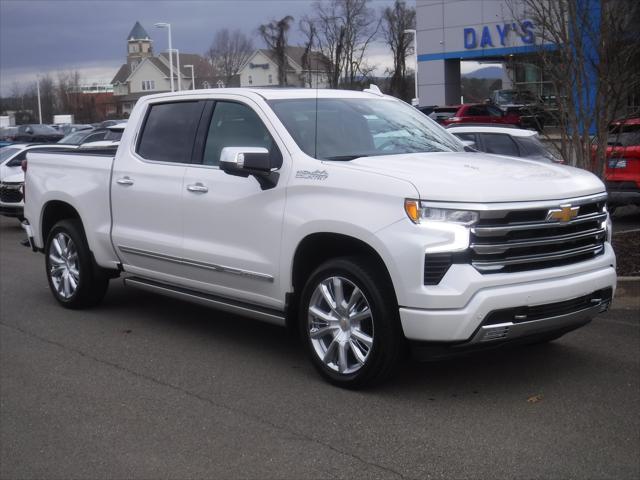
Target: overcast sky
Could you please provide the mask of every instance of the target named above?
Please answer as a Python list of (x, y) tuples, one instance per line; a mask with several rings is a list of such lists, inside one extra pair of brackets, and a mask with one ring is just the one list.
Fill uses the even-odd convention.
[[(167, 48), (167, 32), (153, 27), (154, 22), (169, 22), (172, 26), (173, 47), (185, 53), (203, 53), (209, 46), (216, 31), (223, 28), (239, 29), (252, 36), (257, 46), (262, 46), (256, 29), (262, 23), (291, 14), (295, 19), (295, 26), (290, 36), (290, 44), (296, 44), (302, 41), (297, 28), (297, 21), (311, 11), (312, 0), (181, 0), (165, 1), (143, 0), (0, 0), (0, 94), (8, 94), (14, 82), (32, 82), (37, 75), (49, 73), (55, 76), (57, 71), (79, 70), (85, 81), (110, 81), (126, 57), (126, 37), (136, 21), (140, 21), (154, 41), (154, 50), (157, 54)], [(392, 62), (390, 53), (380, 44), (370, 48), (368, 63), (378, 66), (380, 72)], [(374, 0), (370, 3), (377, 11), (391, 4), (393, 0)]]

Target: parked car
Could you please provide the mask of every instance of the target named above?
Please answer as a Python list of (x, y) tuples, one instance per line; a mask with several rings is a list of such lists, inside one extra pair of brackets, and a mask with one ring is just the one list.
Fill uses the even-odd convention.
[(18, 128), (16, 127), (5, 127), (0, 129), (0, 141), (4, 144), (1, 146), (5, 146), (10, 144), (15, 143), (15, 138), (17, 134)]
[(426, 106), (416, 106), (417, 109), (424, 114), (428, 116), (434, 112), (438, 107), (437, 105), (430, 105)]
[(455, 106), (451, 107), (436, 107), (427, 115), (433, 120), (440, 124), (444, 124), (444, 121), (454, 116), (459, 111), (459, 106)]
[(60, 140), (64, 135), (49, 125), (33, 124), (19, 125), (14, 138), (15, 142), (37, 143), (56, 142)]
[(94, 129), (90, 130), (83, 130), (68, 134), (57, 142), (58, 144), (73, 145), (80, 145), (86, 141), (95, 141), (102, 140), (108, 132), (106, 129)]
[(24, 173), (21, 167), (23, 159), (25, 160), (28, 152), (39, 151), (50, 151), (55, 149), (70, 148), (54, 145), (32, 144), (14, 144), (0, 149), (0, 215), (22, 219), (24, 206), (23, 199), (23, 195)]
[(25, 232), (33, 249), (44, 253), (45, 272), (53, 297), (65, 308), (83, 308), (100, 302), (112, 277), (123, 276), (125, 285), (204, 304), (298, 330), (313, 365), (326, 379), (340, 386), (357, 387), (378, 382), (391, 375), (409, 346), (417, 356), (433, 358), (513, 343), (549, 341), (585, 324), (609, 306), (616, 283), (615, 257), (611, 247), (605, 187), (597, 177), (585, 170), (465, 151), (458, 139), (404, 102), (370, 89), (364, 92), (305, 89), (260, 89), (242, 88), (144, 95), (136, 104), (115, 155), (97, 152), (29, 153), (26, 164)]
[(564, 160), (552, 154), (539, 139), (537, 132), (530, 130), (492, 126), (478, 126), (452, 126), (447, 128), (448, 131), (463, 141), (473, 142), (473, 148), (479, 151), (495, 154), (526, 158), (546, 162), (563, 164)]
[(525, 90), (504, 89), (493, 91), (487, 102), (498, 107), (505, 113), (515, 113), (520, 117), (523, 128), (533, 128), (538, 131), (542, 131), (545, 124), (548, 123), (547, 114), (542, 100), (529, 91)]
[(75, 132), (84, 131), (90, 131), (94, 129), (93, 125), (87, 124), (65, 124), (59, 126), (59, 131), (61, 131), (65, 136)]
[(613, 122), (610, 126), (606, 154), (607, 162), (605, 169), (605, 181), (609, 195), (609, 203), (612, 210), (618, 206), (630, 204), (640, 205), (640, 117)]
[(107, 132), (101, 140), (96, 140), (90, 137), (83, 143), (78, 146), (79, 149), (107, 149), (114, 148), (118, 146), (127, 123), (121, 123), (105, 128)]
[(96, 128), (104, 128), (124, 123), (126, 124), (128, 120), (126, 119), (113, 119), (109, 120), (106, 120), (102, 122), (100, 122)]
[(481, 124), (496, 124), (517, 126), (520, 127), (521, 123), (519, 115), (515, 113), (505, 113), (496, 106), (481, 104), (464, 104), (457, 107), (456, 112), (451, 116), (442, 120), (442, 125), (462, 124), (466, 123)]

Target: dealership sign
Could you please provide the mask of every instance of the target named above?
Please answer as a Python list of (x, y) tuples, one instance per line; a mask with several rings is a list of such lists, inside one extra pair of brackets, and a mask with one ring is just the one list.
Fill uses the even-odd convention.
[(530, 45), (535, 44), (534, 24), (529, 19), (519, 23), (507, 23), (494, 25), (493, 28), (486, 26), (476, 28), (472, 27), (464, 28), (464, 45), (465, 49), (470, 49), (500, 46), (506, 46), (506, 40), (511, 32), (515, 33), (521, 40), (523, 44)]

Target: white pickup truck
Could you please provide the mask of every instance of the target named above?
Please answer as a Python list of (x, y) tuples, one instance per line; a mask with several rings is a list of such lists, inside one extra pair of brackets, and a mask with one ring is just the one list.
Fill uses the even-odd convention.
[(34, 153), (27, 156), (25, 228), (33, 249), (44, 252), (49, 285), (57, 301), (70, 309), (95, 305), (103, 298), (110, 278), (124, 276), (124, 284), (299, 329), (314, 366), (329, 382), (356, 388), (388, 378), (410, 346), (418, 357), (435, 358), (499, 345), (548, 341), (583, 325), (608, 308), (616, 284), (615, 257), (611, 247), (605, 188), (600, 180), (588, 172), (564, 166), (470, 152), (456, 138), (415, 109), (374, 89), (362, 92), (300, 89), (215, 89), (146, 96), (137, 101), (115, 156), (100, 152)]

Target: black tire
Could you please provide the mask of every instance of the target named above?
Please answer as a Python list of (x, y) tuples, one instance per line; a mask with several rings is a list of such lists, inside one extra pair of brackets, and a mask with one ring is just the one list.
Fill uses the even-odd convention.
[[(398, 308), (391, 283), (386, 273), (366, 258), (354, 257), (343, 257), (327, 261), (317, 268), (310, 276), (302, 292), (298, 315), (300, 331), (307, 351), (312, 363), (321, 375), (332, 384), (346, 388), (360, 388), (381, 383), (393, 375), (402, 357), (404, 338), (400, 325)], [(345, 357), (352, 360), (357, 370), (340, 372), (337, 358), (334, 366), (328, 365), (321, 359), (312, 339), (311, 331), (315, 316), (309, 313), (311, 298), (321, 298), (318, 292), (322, 282), (334, 278), (343, 279), (346, 286), (343, 295), (347, 304), (348, 289), (357, 287), (364, 296), (360, 306), (367, 305), (371, 314), (366, 320), (362, 320), (357, 329), (361, 332), (368, 328), (373, 338), (372, 344), (363, 360), (356, 355), (356, 346), (350, 345), (344, 347), (346, 351)], [(342, 339), (339, 344), (343, 345), (351, 343), (352, 338), (358, 341), (358, 337), (351, 337), (352, 328), (345, 326), (343, 331), (342, 320), (339, 327), (333, 326), (336, 335), (347, 334), (347, 340)], [(336, 339), (330, 332), (326, 340), (315, 339), (315, 344), (321, 341), (328, 352)], [(360, 354), (366, 345), (359, 342)], [(336, 311), (331, 309), (329, 315), (335, 315)], [(351, 311), (357, 311), (355, 303)], [(315, 332), (319, 332), (321, 328), (314, 328)]]
[[(77, 309), (91, 307), (100, 303), (108, 289), (109, 276), (96, 265), (90, 252), (80, 220), (70, 219), (57, 222), (49, 233), (45, 246), (45, 260), (47, 280), (54, 297), (64, 308)], [(71, 276), (76, 286), (70, 295), (64, 295), (64, 287), (60, 287), (56, 282), (63, 282), (64, 271), (60, 279), (53, 273), (61, 270), (55, 266), (61, 266), (59, 261), (56, 265), (55, 258), (62, 258), (56, 248), (56, 242), (61, 235), (71, 240), (76, 252), (73, 271), (77, 272), (77, 278), (72, 274), (67, 261), (65, 273), (67, 277)], [(64, 264), (61, 269), (65, 269)]]

